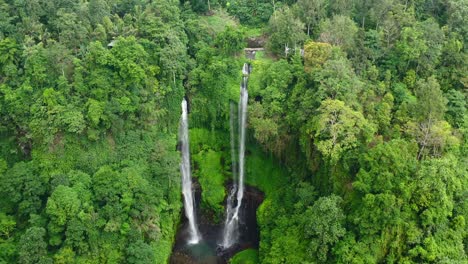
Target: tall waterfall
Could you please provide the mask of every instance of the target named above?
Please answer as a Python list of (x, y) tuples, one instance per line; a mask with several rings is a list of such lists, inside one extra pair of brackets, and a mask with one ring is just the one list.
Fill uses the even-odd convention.
[(180, 166), (182, 177), (182, 190), (184, 198), (184, 202), (185, 214), (189, 222), (189, 232), (190, 236), (188, 242), (190, 244), (196, 244), (201, 240), (201, 236), (199, 231), (197, 227), (195, 213), (193, 192), (192, 191), (192, 183), (191, 176), (190, 159), (189, 144), (188, 125), (187, 102), (184, 98), (181, 105), (182, 107), (182, 113), (180, 126), (179, 135), (181, 141), (182, 159)]
[[(244, 193), (244, 180), (245, 158), (244, 160), (245, 152), (245, 142), (246, 126), (247, 112), (248, 94), (247, 87), (248, 75), (250, 72), (250, 64), (245, 63), (242, 70), (243, 74), (243, 77), (240, 89), (240, 98), (238, 106), (238, 141), (239, 145), (238, 156), (238, 167), (236, 167), (235, 160), (233, 157), (233, 171), (234, 183), (227, 200), (227, 209), (222, 246), (225, 249), (230, 247), (238, 240), (239, 213)], [(235, 125), (233, 108), (231, 106), (231, 155), (236, 156), (234, 125)], [(238, 172), (238, 177), (236, 177)]]

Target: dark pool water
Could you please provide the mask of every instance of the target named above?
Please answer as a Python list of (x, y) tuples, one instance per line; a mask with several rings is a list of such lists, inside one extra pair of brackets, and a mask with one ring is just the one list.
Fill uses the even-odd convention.
[[(240, 251), (250, 248), (258, 249), (259, 243), (259, 231), (256, 220), (256, 210), (263, 200), (263, 193), (257, 189), (246, 185), (246, 189), (240, 212), (243, 221), (240, 225), (239, 232), (240, 237), (238, 242), (230, 248), (226, 250), (221, 249), (219, 245), (222, 240), (223, 226), (224, 220), (217, 224), (212, 221), (208, 215), (204, 215), (200, 209), (200, 190), (199, 186), (195, 181), (195, 196), (197, 212), (197, 217), (200, 231), (203, 239), (200, 243), (192, 245), (187, 244), (188, 231), (187, 226), (187, 220), (184, 215), (176, 236), (176, 240), (169, 263), (174, 264), (226, 264), (230, 258)], [(227, 188), (231, 188), (231, 184), (228, 184)]]

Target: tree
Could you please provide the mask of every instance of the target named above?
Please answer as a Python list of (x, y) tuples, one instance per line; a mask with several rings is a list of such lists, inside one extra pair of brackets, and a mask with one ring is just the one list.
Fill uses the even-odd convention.
[(73, 50), (73, 49), (77, 50), (87, 39), (88, 31), (86, 27), (80, 19), (78, 18), (76, 13), (71, 13), (65, 12), (63, 9), (59, 9), (57, 13), (58, 16), (55, 22), (55, 25), (59, 31), (59, 36), (60, 42), (69, 48)]
[(304, 67), (306, 71), (311, 71), (320, 68), (330, 57), (332, 52), (332, 48), (330, 44), (310, 41), (304, 45)]
[(92, 186), (94, 191), (94, 196), (96, 200), (101, 202), (108, 203), (114, 203), (119, 201), (120, 197), (124, 193), (127, 188), (127, 179), (120, 173), (115, 171), (109, 166), (103, 166), (98, 170), (92, 178), (93, 182)]
[(110, 15), (110, 11), (106, 1), (100, 0), (90, 0), (88, 4), (89, 13), (89, 19), (92, 25), (96, 26), (101, 23), (102, 23), (103, 18), (108, 16)]
[[(185, 45), (174, 33), (169, 33), (169, 36), (167, 38), (168, 42), (161, 52), (160, 56), (161, 64), (161, 72), (165, 78), (172, 81), (175, 86), (177, 81), (183, 79), (183, 75), (185, 74), (185, 69), (187, 61), (187, 53)], [(179, 58), (178, 60), (174, 60), (173, 58)]]
[(319, 84), (316, 93), (315, 92), (316, 101), (320, 102), (325, 99), (328, 98), (340, 100), (356, 109), (359, 109), (359, 104), (356, 99), (360, 93), (363, 85), (356, 75), (349, 62), (346, 58), (341, 57), (327, 60), (321, 68), (313, 73), (313, 79)]
[(11, 232), (15, 229), (16, 225), (16, 222), (13, 217), (2, 212), (1, 214), (0, 212), (0, 238), (4, 238), (6, 239), (10, 238), (10, 236)]
[(265, 148), (281, 157), (282, 153), (288, 144), (287, 126), (282, 120), (288, 111), (284, 105), (286, 104), (290, 88), (289, 87), (293, 80), (292, 66), (285, 60), (281, 60), (263, 67), (260, 65), (257, 66), (254, 74), (259, 76), (260, 80), (257, 88), (254, 83), (248, 88), (252, 91), (249, 96), (261, 98), (261, 102), (255, 102), (249, 106), (249, 123), (255, 130), (254, 136)]
[(49, 223), (50, 243), (52, 245), (58, 245), (62, 242), (61, 239), (61, 233), (66, 224), (73, 218), (74, 218), (79, 211), (81, 205), (81, 201), (78, 197), (78, 195), (72, 188), (67, 186), (59, 185), (54, 191), (47, 201), (46, 211), (50, 218), (51, 218), (51, 222)]
[[(396, 223), (399, 219), (394, 219), (389, 215), (387, 211), (378, 211), (372, 206), (377, 206), (378, 202), (375, 199), (381, 199), (380, 202), (385, 203), (385, 200), (393, 200), (393, 203), (398, 200), (397, 204), (392, 204), (393, 208), (382, 208), (382, 210), (393, 210), (401, 208), (401, 204), (408, 203), (413, 191), (412, 186), (407, 185), (417, 168), (417, 161), (415, 157), (417, 150), (416, 145), (402, 140), (394, 140), (379, 144), (360, 157), (360, 169), (353, 184), (355, 192), (358, 193), (362, 200), (366, 200), (362, 207), (355, 211), (353, 215), (355, 218), (354, 222), (361, 225), (359, 229), (361, 233), (377, 233), (390, 223)], [(377, 197), (378, 194), (385, 194), (391, 196), (386, 196)], [(366, 217), (369, 213), (372, 216)]]
[(465, 43), (467, 43), (468, 23), (466, 19), (468, 15), (468, 4), (466, 0), (449, 0), (448, 3), (448, 9), (447, 13), (449, 17), (448, 18), (448, 24), (452, 30), (460, 34), (463, 38)]
[(337, 46), (341, 46), (342, 50), (348, 53), (354, 48), (355, 42), (356, 33), (359, 31), (354, 21), (348, 17), (340, 15), (335, 15), (330, 19), (326, 20), (320, 24), (320, 32), (319, 41), (325, 42)]
[(440, 159), (432, 159), (424, 161), (416, 176), (416, 187), (413, 201), (418, 207), (422, 226), (430, 232), (442, 226), (445, 221), (453, 214), (455, 198), (460, 196), (462, 191), (463, 185), (467, 181), (467, 177), (460, 168), (454, 156), (450, 156)]
[(466, 253), (463, 247), (463, 237), (466, 236), (466, 226), (464, 231), (464, 216), (455, 214), (456, 201), (466, 199), (462, 196), (467, 192), (463, 190), (468, 181), (466, 171), (466, 167), (458, 162), (455, 157), (449, 154), (445, 157), (440, 159), (431, 159), (423, 161), (420, 169), (416, 175), (415, 182), (416, 183), (414, 196), (412, 200), (412, 205), (417, 211), (421, 228), (421, 236), (417, 244), (412, 247), (407, 253), (415, 259), (422, 259), (425, 261), (454, 263), (466, 261)]
[(342, 15), (351, 17), (354, 8), (355, 2), (356, 1), (340, 0), (330, 0), (328, 5), (329, 9), (329, 13), (332, 15)]
[(341, 207), (343, 201), (341, 197), (332, 194), (331, 196), (319, 198), (313, 205), (314, 206), (308, 208), (305, 214), (306, 224), (305, 237), (310, 241), (308, 251), (314, 261), (325, 263), (331, 260), (331, 250), (334, 246), (345, 234), (346, 230), (343, 226), (345, 218), (345, 215)]
[(69, 247), (63, 247), (58, 253), (54, 255), (54, 263), (57, 264), (62, 264), (73, 263), (75, 259), (75, 252)]
[(326, 1), (322, 0), (298, 0), (295, 7), (295, 11), (299, 16), (299, 17), (306, 26), (307, 28), (307, 35), (310, 36), (312, 26), (313, 27), (318, 26), (318, 24), (322, 19), (326, 15), (327, 5)]
[(42, 196), (45, 194), (46, 190), (47, 179), (43, 177), (38, 176), (34, 164), (31, 162), (17, 162), (13, 167), (2, 174), (0, 174), (0, 193), (6, 198), (4, 202), (7, 207), (11, 209), (16, 208), (15, 211), (19, 213), (20, 216), (27, 216), (32, 213), (38, 213), (42, 205)]
[(355, 111), (345, 105), (344, 101), (329, 99), (325, 99), (318, 109), (318, 114), (312, 120), (307, 127), (306, 133), (312, 137), (317, 148), (332, 164), (336, 164), (345, 152), (357, 147), (360, 142), (365, 142), (369, 139), (373, 132), (373, 128), (363, 116), (360, 112)]
[(245, 46), (244, 41), (244, 35), (242, 31), (234, 28), (230, 26), (227, 26), (224, 31), (216, 35), (215, 44), (218, 48), (220, 48), (223, 53), (227, 55), (233, 55), (241, 51), (244, 47)]
[(395, 50), (397, 58), (394, 58), (396, 64), (397, 64), (400, 71), (405, 72), (410, 68), (414, 69), (418, 74), (421, 73), (427, 75), (433, 74), (434, 68), (438, 65), (445, 37), (443, 32), (435, 21), (431, 19), (425, 21), (416, 23), (410, 27), (404, 27), (401, 31), (401, 39), (396, 43)]
[(17, 60), (17, 56), (19, 51), (19, 49), (18, 45), (14, 39), (9, 38), (5, 38), (5, 39), (0, 40), (0, 72), (6, 73), (7, 67), (11, 67), (11, 65), (15, 66), (14, 65)]
[(18, 17), (12, 14), (11, 10), (13, 7), (1, 0), (0, 5), (0, 38), (4, 39), (6, 37), (5, 34), (14, 33), (15, 31), (15, 27), (13, 21), (13, 20)]
[(457, 139), (451, 135), (451, 126), (443, 119), (446, 109), (446, 105), (447, 101), (443, 95), (437, 80), (433, 77), (430, 77), (426, 80), (421, 80), (416, 83), (415, 93), (418, 100), (414, 107), (414, 119), (408, 123), (408, 127), (410, 134), (414, 136), (419, 145), (420, 149), (418, 155), (418, 159), (428, 155), (434, 156), (438, 156), (443, 153), (445, 148), (457, 144)]
[(155, 253), (152, 247), (146, 243), (140, 240), (130, 244), (127, 249), (127, 259), (128, 263), (134, 264), (138, 264), (153, 263), (155, 260)]
[[(280, 3), (276, 1), (264, 0), (255, 1), (243, 0), (238, 0), (227, 2), (227, 9), (230, 14), (238, 18), (242, 24), (257, 25), (266, 23), (277, 9)], [(191, 0), (194, 1), (202, 1), (200, 0)]]
[(47, 244), (44, 240), (46, 233), (46, 229), (39, 227), (32, 227), (27, 229), (25, 233), (21, 237), (19, 244), (19, 264), (35, 264), (50, 263), (47, 257)]
[(455, 90), (451, 90), (445, 95), (448, 100), (446, 116), (445, 117), (453, 127), (463, 127), (464, 119), (467, 113), (467, 102), (466, 97), (462, 92)]
[(268, 32), (270, 36), (268, 41), (267, 46), (272, 52), (279, 55), (286, 51), (289, 48), (295, 49), (298, 44), (302, 44), (306, 37), (303, 31), (304, 25), (300, 20), (295, 17), (291, 9), (286, 7), (274, 12), (268, 24)]
[(379, 127), (379, 131), (384, 134), (387, 133), (391, 126), (392, 115), (392, 111), (394, 102), (394, 98), (392, 94), (391, 93), (387, 93), (383, 98), (383, 100), (377, 105), (375, 111), (376, 109), (375, 117)]
[[(467, 61), (468, 57), (467, 53), (463, 51), (463, 40), (458, 34), (452, 33), (449, 34), (445, 43), (442, 49), (442, 53), (440, 57), (440, 64), (436, 72), (436, 74), (441, 85), (441, 89), (445, 92), (451, 89), (462, 90), (467, 85), (465, 79), (464, 75), (468, 70), (468, 64), (464, 62)], [(455, 68), (454, 65), (459, 65)]]

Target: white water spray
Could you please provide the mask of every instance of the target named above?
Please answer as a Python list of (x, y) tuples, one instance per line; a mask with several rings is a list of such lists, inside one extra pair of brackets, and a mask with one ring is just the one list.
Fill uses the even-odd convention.
[[(245, 63), (242, 70), (244, 75), (242, 81), (240, 89), (240, 99), (238, 109), (238, 117), (239, 149), (238, 153), (239, 157), (237, 184), (235, 180), (236, 174), (235, 164), (233, 164), (234, 184), (227, 201), (227, 210), (222, 247), (225, 249), (230, 247), (238, 240), (238, 228), (240, 219), (239, 214), (244, 193), (245, 145), (246, 122), (247, 116), (247, 110), (248, 96), (247, 85), (248, 75), (250, 72), (250, 66), (246, 63)], [(235, 156), (234, 137), (234, 130), (233, 111), (231, 111), (231, 154)], [(236, 203), (234, 203), (234, 196), (236, 193)]]
[(181, 141), (182, 159), (180, 166), (182, 177), (182, 190), (184, 198), (184, 204), (185, 214), (189, 222), (189, 234), (190, 236), (188, 242), (190, 244), (196, 244), (201, 240), (201, 236), (196, 224), (194, 200), (193, 196), (191, 175), (190, 160), (189, 141), (188, 124), (187, 103), (185, 99), (182, 102), (182, 113), (180, 126), (179, 135)]

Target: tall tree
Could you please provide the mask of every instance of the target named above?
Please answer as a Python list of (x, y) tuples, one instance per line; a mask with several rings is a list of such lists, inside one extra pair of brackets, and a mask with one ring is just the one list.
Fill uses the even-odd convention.
[(304, 25), (300, 20), (295, 17), (291, 9), (287, 7), (284, 7), (274, 13), (271, 17), (268, 26), (268, 30), (270, 37), (267, 46), (270, 50), (276, 54), (281, 54), (288, 53), (288, 49), (294, 49), (301, 46), (306, 37), (303, 31)]
[(345, 152), (357, 147), (360, 142), (364, 142), (369, 139), (373, 132), (373, 128), (363, 116), (360, 112), (355, 111), (348, 107), (343, 101), (330, 99), (324, 99), (318, 109), (318, 114), (312, 120), (306, 132), (314, 139), (316, 147), (333, 165), (336, 164)]
[(19, 264), (33, 264), (35, 263), (40, 264), (51, 263), (47, 257), (47, 244), (44, 240), (46, 235), (46, 229), (39, 227), (31, 227), (23, 234), (20, 240), (19, 246)]
[(320, 28), (320, 33), (319, 40), (325, 42), (329, 43), (333, 45), (342, 47), (343, 51), (350, 53), (354, 46), (355, 42), (356, 33), (359, 31), (354, 21), (348, 17), (340, 15), (334, 15), (332, 19), (328, 19), (321, 23)]
[(306, 222), (305, 227), (306, 227), (305, 234), (306, 238), (310, 241), (308, 251), (314, 261), (324, 263), (329, 262), (332, 258), (332, 249), (337, 242), (345, 235), (346, 230), (343, 226), (345, 215), (341, 207), (343, 201), (341, 197), (332, 194), (331, 196), (319, 198), (311, 207), (309, 207), (305, 213)]
[(447, 101), (443, 94), (437, 81), (434, 77), (430, 77), (426, 80), (421, 80), (416, 83), (415, 92), (417, 98), (417, 102), (414, 106), (414, 120), (408, 123), (409, 132), (414, 136), (419, 145), (420, 149), (418, 155), (418, 159), (428, 155), (431, 156), (438, 156), (442, 154), (445, 148), (458, 143), (457, 140), (452, 134), (450, 125), (445, 121), (443, 119), (446, 109)]
[(298, 0), (294, 8), (296, 13), (297, 13), (302, 22), (306, 25), (307, 29), (307, 34), (309, 37), (314, 27), (318, 26), (318, 23), (325, 17), (327, 9), (327, 2), (323, 0)]

